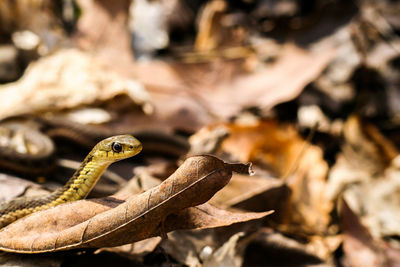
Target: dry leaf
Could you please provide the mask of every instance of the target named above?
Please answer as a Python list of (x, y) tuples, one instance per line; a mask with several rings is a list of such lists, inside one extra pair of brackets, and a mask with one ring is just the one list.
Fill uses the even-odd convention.
[(124, 201), (111, 197), (94, 200), (83, 200), (70, 203), (32, 214), (15, 222), (0, 230), (0, 246), (1, 250), (23, 253), (37, 253), (87, 247), (99, 247), (116, 246), (137, 241), (177, 229), (187, 229), (222, 226), (237, 222), (259, 218), (266, 216), (269, 212), (262, 213), (234, 214), (218, 210), (208, 206), (202, 206), (189, 209), (185, 209), (205, 202), (209, 199), (229, 181), (233, 171), (241, 173), (248, 172), (249, 165), (239, 164), (229, 164), (210, 156), (199, 156), (187, 159), (168, 179), (158, 186), (141, 194), (130, 197)]
[(361, 223), (357, 217), (343, 199), (341, 207), (341, 227), (344, 233), (343, 250), (345, 254), (343, 261), (343, 265), (347, 267), (376, 266), (387, 266), (381, 250), (368, 231)]
[(230, 157), (240, 161), (251, 161), (260, 165), (266, 169), (270, 169), (277, 177), (286, 175), (295, 164), (304, 145), (302, 138), (298, 134), (294, 127), (290, 125), (279, 124), (274, 120), (265, 120), (247, 124), (226, 124), (225, 127), (228, 128), (230, 134), (222, 143), (221, 150), (231, 156)]
[[(221, 146), (216, 154), (228, 158), (246, 162), (251, 161), (257, 166), (270, 170), (278, 177), (282, 177), (287, 187), (292, 191), (286, 207), (281, 210), (284, 222), (288, 225), (294, 225), (301, 228), (307, 232), (318, 234), (322, 233), (327, 230), (328, 225), (330, 221), (330, 214), (333, 204), (326, 196), (326, 179), (328, 168), (327, 164), (323, 158), (323, 153), (320, 148), (309, 143), (302, 138), (293, 126), (286, 124), (279, 124), (273, 120), (263, 120), (254, 122), (247, 124), (223, 124), (229, 131), (230, 135), (222, 142)], [(286, 198), (288, 192), (284, 190), (280, 196)], [(210, 131), (221, 125), (215, 125), (207, 128)], [(252, 211), (251, 206), (246, 206)]]
[(228, 185), (218, 192), (215, 195), (210, 201), (211, 204), (224, 209), (231, 207), (238, 208), (250, 211), (257, 211), (276, 210), (279, 215), (281, 210), (286, 205), (290, 194), (290, 190), (282, 181), (278, 179), (255, 176), (249, 176), (234, 174), (233, 175)]
[(72, 108), (110, 99), (118, 95), (126, 95), (130, 97), (134, 103), (142, 106), (144, 110), (150, 112), (152, 108), (149, 95), (140, 83), (131, 79), (125, 79), (108, 69), (95, 58), (83, 52), (73, 49), (63, 49), (50, 56), (42, 58), (28, 67), (21, 79), (16, 82), (0, 86), (0, 99), (7, 99), (7, 101), (3, 101), (0, 110), (0, 119), (9, 116), (21, 114), (59, 110), (67, 108)]
[(360, 218), (374, 238), (381, 238), (387, 236), (396, 236), (400, 235), (398, 218), (399, 210), (398, 204), (400, 200), (397, 193), (400, 182), (399, 180), (400, 158), (394, 145), (380, 133), (376, 127), (368, 123), (362, 123), (359, 117), (353, 116), (347, 120), (344, 133), (345, 141), (342, 147), (342, 151), (331, 170), (329, 176), (328, 188), (327, 193), (330, 199), (335, 200), (338, 196), (343, 195), (346, 199), (347, 203), (351, 208)]
[(49, 192), (37, 184), (12, 176), (5, 174), (0, 173), (0, 203), (5, 202), (17, 197), (24, 196), (28, 196), (43, 195)]
[(226, 11), (227, 5), (225, 1), (218, 0), (216, 1), (211, 1), (205, 4), (202, 10), (199, 15), (198, 31), (194, 45), (194, 49), (198, 51), (204, 51), (216, 49), (220, 43), (222, 37), (219, 31), (221, 30), (221, 14)]
[[(285, 210), (287, 216), (284, 220), (290, 225), (294, 225), (306, 233), (313, 235), (323, 235), (328, 232), (328, 228), (331, 218), (330, 213), (333, 207), (333, 203), (326, 195), (326, 179), (328, 171), (328, 165), (323, 158), (323, 152), (319, 147), (308, 144), (303, 153), (300, 157), (297, 169), (294, 172), (286, 181), (288, 186), (292, 191), (291, 197), (289, 202), (293, 203)], [(299, 230), (294, 230), (294, 234)]]
[(63, 266), (63, 259), (59, 258), (49, 255), (26, 255), (23, 257), (20, 255), (8, 253), (0, 253), (0, 265), (4, 267), (38, 267), (36, 266), (45, 267), (59, 267)]
[(216, 127), (209, 126), (202, 128), (189, 138), (190, 148), (188, 155), (193, 155), (212, 154), (216, 154), (221, 145), (222, 141), (229, 136), (229, 131), (224, 125), (220, 125)]
[(236, 247), (237, 247), (239, 238), (245, 234), (242, 232), (240, 232), (233, 235), (224, 245), (219, 248), (211, 255), (204, 262), (203, 266), (208, 267), (216, 266), (225, 267), (242, 266), (243, 257), (238, 253)]
[(316, 264), (323, 263), (323, 260), (305, 245), (295, 240), (276, 232), (272, 229), (264, 228), (258, 231), (249, 245), (246, 251), (244, 265), (252, 266), (255, 264), (250, 261), (258, 258), (257, 265), (286, 266), (320, 266)]
[[(219, 228), (205, 229), (198, 228), (197, 230), (175, 231), (169, 234), (167, 239), (163, 240), (161, 246), (166, 252), (179, 262), (189, 266), (201, 266), (200, 262), (203, 262), (211, 257), (213, 252), (227, 242), (229, 238), (239, 232), (243, 232), (247, 233), (252, 231), (259, 226), (261, 222), (250, 222), (252, 216), (260, 213), (245, 213), (229, 212), (224, 210), (220, 210), (206, 203), (197, 207), (188, 209), (192, 214), (192, 210), (196, 209), (199, 216), (196, 220), (199, 224), (195, 227), (201, 227), (201, 224), (206, 223), (205, 225), (210, 223)], [(218, 225), (222, 226), (226, 226), (235, 222), (239, 222), (241, 220), (248, 223), (241, 223), (227, 227), (218, 227)], [(178, 225), (182, 221), (186, 220), (186, 218), (179, 218), (175, 220)], [(245, 247), (246, 244), (241, 244), (240, 249)]]
[(261, 212), (247, 212), (243, 213), (221, 210), (213, 206), (206, 203), (206, 204), (201, 205), (184, 210), (176, 214), (170, 215), (167, 218), (164, 224), (166, 229), (178, 229), (175, 227), (179, 226), (178, 230), (179, 229), (201, 229), (219, 227), (223, 226), (227, 226), (235, 223), (247, 221), (261, 218), (273, 213), (273, 211)]
[[(217, 62), (212, 62), (208, 64), (189, 65), (177, 63), (170, 64), (163, 62), (155, 61), (144, 64), (135, 64), (132, 68), (135, 77), (146, 86), (152, 96), (155, 105), (161, 117), (177, 124), (184, 129), (190, 126), (198, 128), (213, 121), (213, 116), (227, 118), (237, 115), (240, 110), (247, 107), (260, 107), (264, 109), (269, 109), (275, 105), (294, 98), (302, 91), (305, 86), (322, 72), (336, 52), (331, 46), (318, 52), (310, 53), (292, 44), (286, 44), (280, 50), (280, 55), (277, 55), (278, 60), (270, 66), (261, 67), (254, 72), (249, 74), (243, 73), (243, 64), (229, 61)], [(169, 105), (161, 105), (164, 103), (174, 103)], [(233, 67), (231, 73), (226, 72)], [(158, 77), (157, 81), (153, 77)]]
[[(100, 0), (78, 0), (79, 5), (82, 10), (82, 15), (78, 21), (77, 29), (73, 37), (79, 47), (87, 51), (96, 53), (96, 57), (106, 64), (109, 62), (113, 69), (122, 74), (126, 65), (133, 61), (133, 54), (131, 48), (131, 39), (128, 27), (128, 12), (131, 1), (127, 0), (120, 0), (111, 2)], [(120, 62), (117, 64), (112, 64), (116, 62)]]
[(145, 239), (134, 243), (110, 248), (102, 248), (96, 251), (96, 253), (99, 253), (103, 251), (107, 251), (111, 252), (120, 253), (131, 256), (134, 258), (138, 256), (142, 256), (152, 252), (154, 251), (162, 240), (162, 238), (160, 237), (153, 237), (151, 238)]

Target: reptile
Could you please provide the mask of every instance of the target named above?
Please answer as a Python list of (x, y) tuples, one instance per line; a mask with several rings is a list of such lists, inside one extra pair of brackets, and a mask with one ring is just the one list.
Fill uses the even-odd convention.
[(7, 202), (0, 203), (0, 228), (4, 227), (18, 219), (32, 213), (52, 207), (60, 204), (85, 198), (87, 196), (108, 166), (114, 162), (131, 157), (139, 153), (142, 149), (142, 145), (140, 141), (131, 135), (119, 135), (104, 139), (95, 146), (83, 161), (80, 166), (64, 186), (50, 194), (43, 196), (30, 197), (30, 198), (23, 197), (17, 198)]
[[(144, 153), (167, 156), (173, 158), (178, 158), (187, 153), (189, 149), (189, 145), (186, 139), (180, 136), (169, 134), (155, 130), (129, 130), (119, 131), (73, 122), (63, 118), (50, 118), (33, 115), (20, 115), (0, 120), (0, 170), (35, 177), (43, 175), (47, 175), (55, 169), (56, 165), (55, 158), (56, 146), (52, 140), (62, 140), (74, 143), (88, 150), (98, 142), (106, 137), (123, 134), (130, 134), (138, 138), (142, 143), (145, 148)], [(12, 136), (21, 131), (26, 141), (36, 147), (34, 153), (22, 153), (9, 146), (9, 144), (2, 145), (1, 140), (1, 136)], [(2, 130), (10, 132), (7, 134), (2, 132)]]

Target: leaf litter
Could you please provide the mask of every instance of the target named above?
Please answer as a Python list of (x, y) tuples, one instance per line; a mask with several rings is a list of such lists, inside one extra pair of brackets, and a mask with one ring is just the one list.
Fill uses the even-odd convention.
[[(203, 2), (173, 1), (118, 1), (112, 6), (106, 1), (63, 1), (62, 10), (45, 0), (25, 6), (18, 2), (0, 4), (0, 29), (5, 47), (13, 47), (17, 56), (0, 58), (0, 118), (28, 113), (74, 117), (76, 121), (112, 128), (154, 129), (188, 138), (190, 152), (177, 160), (156, 153), (118, 164), (111, 169), (129, 182), (116, 184), (101, 182), (96, 188), (103, 187), (102, 198), (77, 201), (26, 217), (0, 230), (0, 243), (5, 250), (24, 253), (78, 248), (58, 254), (28, 255), (4, 252), (0, 256), (1, 264), (17, 265), (78, 266), (73, 262), (108, 264), (215, 266), (397, 266), (399, 262), (398, 222), (399, 130), (399, 32), (398, 4), (391, 1), (328, 2), (274, 1), (233, 1), (216, 0)], [(19, 180), (8, 174), (1, 174), (0, 199), (10, 199), (17, 196), (46, 193), (39, 186)], [(56, 189), (71, 174), (61, 166), (43, 177), (27, 177), (43, 184), (45, 188)], [(85, 153), (56, 141), (57, 157), (81, 158)], [(235, 166), (221, 161), (230, 162), (252, 162), (256, 175), (230, 173)], [(205, 178), (191, 184), (185, 177), (199, 177), (189, 162), (200, 157), (215, 163), (202, 165), (198, 170)], [(46, 19), (39, 22), (28, 10)], [(136, 13), (145, 6), (153, 11)], [(121, 190), (112, 196), (104, 192), (115, 192), (115, 187)], [(38, 42), (29, 45), (29, 36)]]
[[(31, 253), (46, 252), (85, 247), (117, 246), (130, 243), (161, 234), (164, 234), (174, 229), (190, 229), (203, 228), (209, 225), (213, 227), (264, 217), (270, 213), (226, 215), (210, 206), (203, 206), (189, 210), (184, 209), (201, 204), (210, 198), (229, 181), (232, 171), (239, 172), (246, 172), (249, 167), (242, 164), (226, 164), (213, 157), (201, 156), (187, 159), (173, 175), (158, 186), (151, 189), (141, 194), (130, 197), (124, 201), (112, 197), (92, 201), (88, 200), (78, 201), (33, 214), (1, 230), (0, 235), (0, 249), (7, 251)], [(196, 216), (202, 218), (196, 220)]]

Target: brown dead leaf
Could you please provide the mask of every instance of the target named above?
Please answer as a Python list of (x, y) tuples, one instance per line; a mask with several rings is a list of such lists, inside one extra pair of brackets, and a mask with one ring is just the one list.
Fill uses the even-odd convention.
[(286, 205), (290, 194), (290, 190), (282, 181), (278, 179), (255, 176), (250, 176), (235, 174), (233, 174), (231, 181), (210, 200), (210, 203), (218, 207), (225, 209), (231, 207), (238, 208), (250, 211), (257, 211), (276, 210), (279, 215), (281, 210)]
[(331, 47), (317, 51), (309, 52), (292, 44), (286, 44), (279, 49), (278, 60), (268, 66), (262, 64), (251, 73), (244, 71), (245, 60), (215, 60), (208, 63), (186, 64), (179, 62), (151, 61), (144, 64), (137, 62), (127, 67), (131, 72), (130, 77), (134, 77), (145, 85), (152, 98), (158, 119), (163, 122), (167, 121), (173, 127), (190, 131), (194, 131), (213, 122), (216, 118), (227, 118), (237, 115), (243, 108), (252, 107), (260, 107), (266, 110), (282, 102), (293, 99), (302, 91), (304, 87), (322, 72), (326, 66), (335, 55), (335, 49)]
[[(290, 266), (302, 266), (306, 264), (306, 262), (321, 262), (319, 261), (331, 262), (333, 253), (335, 252), (342, 243), (343, 239), (341, 235), (327, 236), (311, 236), (308, 241), (303, 239), (297, 240), (277, 232), (273, 229), (264, 227), (260, 229), (251, 236), (253, 237), (249, 240), (250, 244), (250, 247), (259, 246), (263, 249), (263, 254), (265, 259), (270, 260), (270, 264), (274, 266), (279, 266), (287, 264)], [(257, 248), (256, 252), (251, 251), (247, 252), (250, 254), (255, 253), (260, 253)], [(295, 263), (295, 265), (290, 265), (291, 261)]]
[(249, 165), (239, 164), (229, 164), (211, 156), (190, 157), (166, 180), (158, 186), (139, 195), (135, 195), (123, 200), (112, 197), (94, 200), (83, 200), (70, 203), (39, 212), (21, 219), (0, 230), (0, 246), (1, 250), (23, 253), (39, 253), (87, 247), (100, 247), (115, 246), (130, 243), (171, 231), (177, 229), (187, 229), (213, 227), (228, 225), (234, 223), (264, 217), (270, 212), (235, 214), (219, 210), (206, 205), (187, 209), (205, 202), (230, 181), (232, 171), (242, 173), (248, 172)]
[(118, 198), (124, 199), (135, 194), (138, 194), (150, 189), (153, 187), (158, 186), (161, 182), (161, 180), (155, 177), (151, 174), (149, 170), (154, 165), (150, 165), (150, 167), (139, 167), (135, 168), (135, 174), (136, 174), (133, 178), (129, 180), (129, 182), (116, 193), (113, 195)]
[(392, 143), (382, 135), (376, 127), (370, 123), (364, 122), (358, 116), (352, 116), (345, 122), (344, 131), (345, 143), (342, 148), (344, 155), (353, 166), (353, 168), (366, 170), (370, 176), (380, 175), (390, 164), (393, 159), (398, 155), (398, 151)]
[[(293, 126), (286, 124), (279, 124), (273, 120), (254, 121), (250, 124), (224, 124), (230, 134), (222, 143), (216, 155), (241, 161), (251, 161), (257, 166), (270, 170), (277, 176), (283, 178), (285, 183), (291, 191), (290, 199), (286, 207), (282, 218), (287, 225), (295, 225), (307, 232), (320, 234), (327, 230), (330, 219), (330, 214), (333, 204), (326, 196), (326, 177), (328, 169), (328, 165), (323, 158), (323, 153), (320, 148), (309, 143), (301, 137)], [(215, 125), (207, 128), (211, 131), (220, 125)]]
[(341, 224), (344, 234), (343, 250), (345, 255), (342, 262), (345, 267), (378, 266), (399, 266), (400, 262), (400, 258), (398, 256), (400, 252), (399, 249), (393, 248), (379, 240), (374, 239), (366, 227), (362, 225), (362, 224), (357, 216), (347, 204), (345, 200), (342, 200), (341, 204), (340, 218), (341, 216)]
[[(346, 200), (349, 206), (356, 215), (359, 216), (362, 223), (368, 230), (371, 235), (375, 238), (384, 238), (397, 240), (397, 237), (400, 236), (398, 215), (400, 211), (399, 205), (400, 197), (398, 193), (400, 184), (399, 176), (400, 172), (400, 155), (393, 162), (392, 166), (386, 170), (384, 176), (372, 177), (367, 173), (362, 176), (363, 172), (354, 170), (347, 164), (339, 161), (337, 167), (343, 168), (341, 171), (344, 177), (343, 183), (344, 189), (341, 194)], [(340, 174), (336, 168), (335, 177)], [(353, 173), (354, 180), (349, 179)], [(346, 171), (345, 167), (349, 168)]]
[(51, 255), (26, 255), (22, 258), (21, 255), (9, 253), (0, 252), (0, 265), (4, 267), (35, 267), (39, 266), (44, 267), (59, 267), (63, 266), (63, 259), (60, 257), (58, 258)]
[[(318, 265), (324, 262), (329, 263), (332, 251), (328, 254), (322, 255), (325, 251), (324, 249), (320, 250), (314, 248), (316, 247), (311, 247), (309, 243), (300, 242), (273, 230), (269, 228), (263, 228), (254, 234), (252, 239), (246, 251), (244, 262), (245, 267), (246, 265), (253, 266), (251, 261), (258, 258), (256, 265), (281, 266), (334, 266), (329, 264), (326, 265)], [(335, 240), (335, 242), (335, 249), (341, 243)]]
[(229, 155), (233, 158), (240, 161), (251, 161), (269, 169), (278, 176), (284, 176), (287, 172), (295, 163), (303, 145), (302, 139), (297, 133), (294, 127), (287, 125), (279, 125), (275, 120), (265, 120), (253, 123), (249, 125), (235, 124), (226, 124), (225, 126), (228, 130), (230, 134), (222, 143), (221, 150)]
[(329, 176), (327, 195), (329, 198), (335, 200), (340, 196), (344, 196), (348, 204), (368, 229), (369, 233), (375, 238), (387, 237), (400, 235), (399, 226), (398, 215), (400, 211), (398, 203), (400, 202), (398, 191), (400, 182), (399, 179), (400, 162), (397, 149), (390, 141), (383, 136), (375, 126), (367, 122), (362, 122), (361, 119), (355, 116), (351, 116), (346, 123), (344, 131), (345, 142), (335, 164), (331, 169)]
[(28, 196), (43, 195), (49, 192), (37, 184), (12, 176), (5, 174), (0, 173), (0, 203), (3, 202), (8, 201), (14, 198), (22, 196)]
[[(166, 230), (171, 229), (170, 231), (177, 229), (201, 229), (218, 227), (231, 225), (232, 224), (261, 218), (273, 213), (273, 211), (263, 212), (244, 212), (246, 213), (232, 212), (228, 211), (219, 209), (206, 203), (195, 207), (189, 208), (180, 212), (176, 214), (169, 215), (166, 220), (164, 224)], [(175, 227), (179, 226), (179, 228)]]
[[(313, 235), (323, 235), (328, 232), (328, 228), (331, 218), (330, 213), (333, 207), (333, 203), (326, 195), (326, 179), (328, 171), (328, 165), (323, 158), (323, 152), (319, 147), (307, 144), (303, 154), (298, 154), (299, 158), (298, 166), (287, 180), (287, 184), (292, 191), (290, 202), (292, 203), (289, 208), (285, 210), (287, 216), (286, 221), (289, 226), (292, 225), (301, 229), (306, 233)], [(294, 229), (294, 234), (298, 231)]]
[[(262, 66), (252, 73), (243, 73), (243, 64), (229, 61), (218, 61), (207, 64), (191, 65), (181, 64), (177, 62), (170, 64), (163, 62), (155, 61), (144, 64), (137, 63), (132, 68), (132, 75), (144, 84), (152, 96), (156, 107), (160, 112), (160, 116), (167, 119), (174, 117), (179, 118), (183, 128), (185, 127), (186, 117), (193, 113), (189, 125), (193, 125), (193, 121), (209, 123), (213, 117), (228, 118), (237, 114), (242, 108), (258, 106), (264, 109), (268, 109), (279, 103), (292, 99), (298, 95), (307, 84), (320, 74), (336, 53), (331, 46), (318, 52), (308, 52), (292, 44), (287, 44), (282, 47), (276, 61), (270, 66)], [(161, 104), (166, 102), (175, 104), (162, 106)], [(228, 68), (230, 73), (226, 73)], [(158, 77), (157, 81), (153, 77)], [(175, 123), (180, 122), (176, 119)]]
[(92, 104), (96, 101), (104, 101), (112, 98), (118, 95), (127, 95), (135, 103), (143, 107), (145, 111), (150, 112), (152, 108), (149, 95), (140, 83), (132, 79), (125, 79), (108, 69), (95, 58), (86, 53), (73, 49), (65, 49), (57, 52), (50, 56), (42, 58), (28, 67), (23, 77), (16, 82), (0, 86), (0, 99), (8, 99), (2, 103), (0, 110), (0, 119), (5, 117), (19, 114), (52, 111)]
[[(246, 219), (247, 215), (245, 214), (251, 215), (251, 213), (244, 213), (230, 212), (218, 209), (206, 203), (202, 205), (201, 215), (209, 218), (216, 217), (221, 218), (219, 219), (213, 218), (213, 221), (217, 223), (215, 226), (219, 225), (218, 221), (230, 220), (235, 221), (241, 217), (245, 219), (245, 223), (241, 223), (225, 227), (221, 227), (209, 229), (186, 230), (174, 231), (168, 235), (168, 239), (164, 239), (161, 246), (166, 252), (179, 262), (189, 266), (199, 266), (200, 262), (204, 262), (211, 259), (218, 255), (218, 258), (225, 257), (219, 253), (215, 254), (219, 247), (224, 247), (224, 244), (233, 236), (238, 233), (245, 233), (246, 236), (260, 226), (262, 222), (258, 221), (251, 222)], [(238, 249), (244, 248), (247, 244), (246, 242), (240, 243)], [(227, 249), (229, 251), (229, 243)], [(201, 222), (201, 220), (196, 221)]]
[(142, 256), (147, 254), (153, 252), (162, 240), (162, 238), (160, 237), (153, 237), (151, 238), (145, 239), (134, 243), (110, 248), (102, 248), (97, 250), (96, 253), (101, 253), (99, 252), (105, 251), (119, 253), (130, 256), (130, 257), (134, 258), (138, 256)]
[(194, 49), (198, 51), (205, 51), (215, 49), (219, 45), (220, 41), (221, 35), (219, 31), (221, 27), (221, 14), (226, 10), (227, 6), (226, 2), (221, 0), (207, 2), (199, 15), (199, 20), (198, 31), (194, 45)]
[(238, 242), (239, 238), (245, 234), (243, 232), (239, 232), (230, 237), (230, 238), (224, 245), (219, 248), (211, 255), (205, 259), (204, 263), (204, 267), (221, 266), (238, 266), (236, 267), (242, 266), (243, 258), (237, 250)]
[(78, 21), (77, 29), (73, 37), (79, 47), (94, 54), (105, 63), (110, 62), (119, 62), (119, 64), (114, 64), (110, 63), (116, 71), (123, 73), (125, 67), (133, 61), (133, 55), (130, 42), (130, 35), (128, 27), (128, 18), (129, 8), (131, 1), (127, 0), (120, 0), (111, 2), (102, 0), (79, 0), (79, 5), (82, 10), (82, 15)]
[(190, 148), (188, 155), (193, 155), (212, 154), (216, 154), (220, 147), (223, 140), (229, 136), (229, 131), (224, 125), (220, 125), (216, 127), (211, 126), (202, 128), (189, 138)]

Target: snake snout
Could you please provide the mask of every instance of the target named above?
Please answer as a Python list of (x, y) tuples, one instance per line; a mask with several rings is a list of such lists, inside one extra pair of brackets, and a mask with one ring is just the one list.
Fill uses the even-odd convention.
[(138, 154), (142, 149), (143, 148), (141, 142), (133, 136), (127, 135), (123, 137), (125, 138), (120, 138), (124, 147), (125, 148), (124, 151), (127, 156), (132, 156)]

